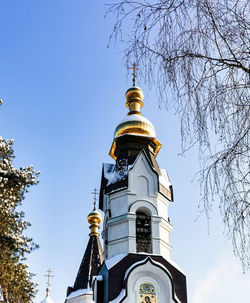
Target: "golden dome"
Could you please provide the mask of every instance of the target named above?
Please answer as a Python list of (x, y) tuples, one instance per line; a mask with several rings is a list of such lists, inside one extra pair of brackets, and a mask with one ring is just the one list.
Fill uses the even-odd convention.
[(95, 235), (99, 235), (98, 232), (100, 222), (101, 224), (102, 219), (101, 215), (96, 209), (96, 203), (94, 203), (94, 208), (92, 212), (88, 215), (88, 223), (89, 221), (91, 231), (90, 236)]
[(119, 125), (116, 128), (114, 134), (114, 138), (124, 134), (132, 134), (148, 136), (152, 137), (156, 137), (156, 134), (155, 129), (151, 122), (149, 120), (142, 116), (137, 114), (132, 114), (134, 115), (129, 115), (128, 117), (121, 121)]
[(149, 141), (151, 141), (156, 145), (155, 152), (155, 156), (156, 156), (161, 146), (160, 142), (156, 138), (156, 134), (155, 129), (153, 125), (149, 120), (142, 116), (140, 109), (143, 105), (143, 93), (140, 87), (134, 86), (127, 90), (125, 95), (126, 97), (126, 105), (128, 109), (129, 107), (129, 112), (124, 120), (122, 120), (116, 128), (114, 134), (114, 140), (109, 153), (112, 158), (116, 159), (115, 153), (116, 147), (116, 138), (126, 134), (133, 135), (148, 137)]
[(121, 121), (121, 122), (116, 128), (114, 134), (114, 138), (124, 134), (133, 134), (149, 136), (154, 137), (156, 136), (155, 129), (151, 122), (141, 115), (140, 109), (143, 105), (142, 101), (144, 96), (142, 89), (136, 86), (133, 86), (127, 90), (125, 95), (127, 100), (126, 105), (129, 110), (128, 117)]

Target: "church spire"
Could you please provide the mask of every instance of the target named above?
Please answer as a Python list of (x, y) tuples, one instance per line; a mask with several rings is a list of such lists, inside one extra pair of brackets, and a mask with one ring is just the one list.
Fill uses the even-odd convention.
[(75, 282), (73, 287), (68, 287), (67, 294), (67, 298), (71, 294), (72, 297), (74, 292), (85, 289), (91, 289), (92, 278), (97, 275), (100, 269), (101, 265), (103, 261), (103, 252), (99, 238), (99, 232), (98, 234), (99, 225), (102, 220), (101, 215), (96, 209), (96, 205), (97, 195), (98, 193), (96, 188), (92, 193), (94, 196), (94, 208), (90, 213), (87, 218), (90, 225), (90, 229), (91, 231), (89, 235), (89, 240), (84, 254), (76, 277)]

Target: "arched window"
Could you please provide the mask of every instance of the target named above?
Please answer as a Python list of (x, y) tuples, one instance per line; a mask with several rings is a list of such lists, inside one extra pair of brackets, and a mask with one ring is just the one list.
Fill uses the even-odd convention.
[(149, 282), (144, 282), (140, 285), (139, 290), (139, 303), (156, 303), (156, 299), (157, 300), (155, 288), (153, 284)]
[(151, 236), (151, 216), (141, 211), (137, 211), (139, 212), (136, 212), (136, 248), (137, 252), (141, 252), (152, 253)]

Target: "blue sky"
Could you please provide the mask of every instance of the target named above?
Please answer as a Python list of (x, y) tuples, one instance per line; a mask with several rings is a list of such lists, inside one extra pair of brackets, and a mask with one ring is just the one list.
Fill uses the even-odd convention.
[[(64, 302), (67, 286), (73, 285), (88, 238), (87, 214), (91, 211), (93, 198), (91, 194), (94, 187), (99, 187), (102, 163), (113, 161), (108, 155), (116, 125), (125, 117), (126, 113), (124, 93), (131, 85), (119, 43), (115, 46), (107, 47), (114, 20), (112, 15), (103, 18), (107, 9), (104, 1), (60, 0), (7, 0), (0, 0), (0, 69), (0, 97), (4, 102), (0, 110), (0, 134), (5, 138), (15, 138), (15, 167), (33, 165), (41, 172), (39, 185), (33, 187), (23, 203), (27, 220), (33, 224), (28, 232), (41, 247), (30, 255), (27, 261), (32, 272), (36, 274), (34, 279), (39, 285), (39, 291), (34, 303), (40, 302), (45, 297), (46, 279), (44, 275), (50, 266), (53, 272), (52, 285), (50, 294), (55, 303)], [(215, 209), (209, 222), (204, 214), (199, 216), (199, 185), (193, 177), (199, 168), (198, 155), (195, 148), (188, 152), (184, 157), (180, 156), (180, 127), (178, 118), (173, 112), (159, 109), (158, 100), (153, 88), (148, 88), (142, 81), (137, 80), (145, 94), (143, 113), (156, 127), (157, 135), (163, 146), (157, 158), (160, 167), (167, 169), (174, 189), (175, 202), (169, 208), (171, 222), (174, 227), (171, 237), (173, 249), (173, 260), (182, 267), (187, 276), (189, 302), (197, 303), (246, 301), (250, 294), (246, 287), (250, 282), (249, 272), (243, 277), (238, 260), (233, 257), (230, 244), (223, 235), (223, 224)]]

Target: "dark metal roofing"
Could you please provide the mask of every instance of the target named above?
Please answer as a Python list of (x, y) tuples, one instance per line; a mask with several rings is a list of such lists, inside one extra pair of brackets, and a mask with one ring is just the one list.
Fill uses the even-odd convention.
[[(153, 261), (161, 264), (166, 270), (170, 275), (169, 278), (171, 279), (173, 295), (177, 296), (177, 297), (181, 303), (187, 303), (186, 276), (173, 265), (160, 255), (140, 254), (130, 253), (108, 270), (104, 262), (100, 274), (106, 276), (104, 288), (106, 288), (107, 298), (107, 302), (114, 300), (119, 295), (123, 288), (125, 288), (127, 294), (127, 282), (126, 273), (129, 275), (127, 271), (132, 265), (137, 263), (138, 261), (143, 262), (144, 259), (146, 264), (147, 260), (147, 257)], [(138, 267), (143, 264), (142, 262)], [(177, 301), (174, 299), (175, 303)]]
[[(112, 192), (121, 190), (128, 187), (128, 167), (133, 164), (140, 153), (143, 152), (150, 165), (155, 173), (159, 175), (160, 174), (160, 170), (154, 155), (153, 152), (152, 142), (148, 141), (147, 136), (146, 138), (138, 136), (125, 135), (120, 138), (117, 138), (117, 143), (120, 148), (117, 148), (118, 152), (116, 163), (112, 165), (112, 164), (105, 163), (103, 166), (102, 173), (99, 199), (99, 208), (103, 211), (103, 195)], [(118, 179), (110, 184), (109, 184), (107, 179), (105, 175), (106, 167), (109, 167), (116, 171), (119, 175), (120, 172), (123, 177)], [(124, 167), (124, 160), (127, 163)], [(124, 175), (124, 168), (126, 172)]]
[(92, 235), (89, 239), (83, 258), (77, 274), (75, 282), (73, 287), (69, 287), (67, 292), (67, 296), (72, 292), (81, 289), (86, 289), (90, 287), (91, 287), (92, 277), (98, 275), (100, 269), (103, 262), (103, 252), (100, 241), (98, 236)]
[[(156, 160), (154, 156), (150, 150), (142, 148), (139, 152), (134, 154), (133, 156), (128, 156), (129, 152), (123, 154), (123, 158), (117, 158), (116, 164), (105, 163), (103, 164), (101, 180), (100, 192), (99, 199), (99, 208), (103, 211), (103, 196), (106, 194), (124, 189), (128, 187), (128, 176), (129, 166), (134, 164), (139, 154), (143, 153), (153, 171), (158, 177), (160, 174), (160, 169)], [(169, 200), (173, 202), (173, 196), (172, 185), (170, 191), (161, 184), (159, 184), (159, 192)], [(106, 174), (107, 169), (117, 172), (116, 173), (121, 176), (114, 181), (109, 184)], [(120, 161), (122, 164), (124, 165), (120, 165)]]

